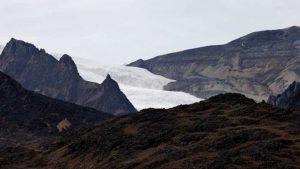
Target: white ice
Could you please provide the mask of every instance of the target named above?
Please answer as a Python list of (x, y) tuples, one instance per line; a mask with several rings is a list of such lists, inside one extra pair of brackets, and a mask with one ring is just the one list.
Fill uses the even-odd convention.
[(162, 76), (156, 75), (152, 73), (145, 69), (133, 67), (123, 66), (119, 66), (103, 65), (95, 61), (90, 60), (76, 57), (72, 57), (76, 64), (79, 72), (82, 77), (86, 80), (99, 83), (102, 83), (108, 73), (119, 84), (120, 88), (135, 107), (135, 108), (139, 110), (147, 108), (169, 108), (174, 107), (178, 105), (185, 104), (189, 104), (201, 101), (202, 100), (187, 93), (182, 92), (168, 91), (163, 90), (163, 86), (175, 80), (168, 79)]

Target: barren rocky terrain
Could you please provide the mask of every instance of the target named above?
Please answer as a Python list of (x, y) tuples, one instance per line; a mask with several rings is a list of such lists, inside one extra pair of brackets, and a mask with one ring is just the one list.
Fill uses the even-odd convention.
[(208, 168), (212, 169), (235, 168), (259, 168), (263, 169), (268, 168), (300, 168), (300, 112), (284, 110), (264, 103), (257, 103), (240, 94), (222, 94), (201, 102), (190, 105), (180, 106), (169, 109), (148, 109), (135, 114), (114, 118), (94, 127), (83, 129), (64, 138), (52, 142), (43, 148), (33, 149), (26, 147), (12, 147), (1, 150), (0, 165), (2, 169), (21, 168), (47, 168), (52, 169), (56, 168), (85, 169), (114, 169), (118, 168), (127, 169), (139, 169), (170, 168), (195, 169)]

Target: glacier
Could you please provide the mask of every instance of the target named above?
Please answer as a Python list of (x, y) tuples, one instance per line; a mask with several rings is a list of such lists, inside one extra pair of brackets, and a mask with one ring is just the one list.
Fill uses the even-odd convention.
[[(163, 86), (175, 80), (169, 79), (159, 75), (156, 75), (145, 69), (120, 65), (103, 65), (93, 60), (85, 59), (77, 57), (72, 57), (77, 66), (80, 74), (84, 79), (90, 81), (98, 83), (102, 83), (108, 73), (116, 81), (118, 82), (119, 86), (122, 91), (127, 97), (135, 107), (136, 109), (140, 110), (148, 108), (169, 108), (184, 104), (190, 104), (204, 100), (183, 92), (171, 91), (167, 91), (163, 90)], [(55, 57), (58, 58), (58, 54), (54, 54)]]
[[(167, 91), (163, 90), (163, 86), (175, 80), (169, 79), (159, 75), (154, 74), (147, 70), (142, 68), (130, 67), (122, 65), (104, 65), (98, 62), (93, 60), (76, 57), (72, 57), (77, 66), (79, 73), (85, 80), (94, 82), (98, 83), (102, 83), (108, 74), (118, 83), (121, 90), (127, 97), (135, 107), (138, 111), (139, 110), (150, 108), (171, 108), (179, 105), (186, 104), (190, 104), (204, 100), (183, 92), (171, 91)], [(62, 55), (53, 53), (53, 56), (58, 60)], [(0, 45), (0, 54), (3, 49), (3, 45)]]

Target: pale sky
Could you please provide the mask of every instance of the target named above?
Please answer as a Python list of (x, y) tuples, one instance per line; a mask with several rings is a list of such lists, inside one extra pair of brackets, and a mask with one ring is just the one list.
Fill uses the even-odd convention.
[(38, 47), (46, 49), (47, 53), (66, 53), (72, 56), (93, 59), (105, 64), (120, 64), (129, 63), (140, 58), (146, 59), (159, 55), (191, 48), (215, 44), (222, 44), (254, 31), (269, 29), (276, 29), (289, 27), (295, 25), (300, 25), (300, 0), (294, 0), (0, 0), (0, 44), (5, 45), (11, 36), (34, 44)]

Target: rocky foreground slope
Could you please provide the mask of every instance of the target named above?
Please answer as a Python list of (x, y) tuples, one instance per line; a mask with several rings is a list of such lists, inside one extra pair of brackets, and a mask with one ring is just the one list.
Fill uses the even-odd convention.
[(22, 84), (26, 89), (31, 90), (50, 97), (97, 109), (98, 110), (114, 114), (122, 114), (131, 113), (137, 111), (120, 89), (117, 83), (108, 76), (106, 80), (101, 84), (94, 83), (83, 80), (79, 74), (76, 65), (70, 56), (64, 54), (58, 61), (52, 56), (46, 53), (45, 50), (36, 48), (34, 45), (15, 39), (11, 39), (9, 43), (5, 47), (0, 57), (0, 71), (4, 72)]
[(115, 118), (95, 127), (84, 129), (62, 140), (54, 141), (44, 149), (35, 149), (20, 147), (2, 149), (0, 153), (0, 168), (47, 168), (51, 169), (55, 168), (112, 169), (152, 169), (156, 168), (173, 169), (179, 168), (186, 169), (195, 169), (208, 168), (212, 169), (239, 168), (259, 168), (263, 169), (268, 168), (300, 168), (300, 113), (276, 108), (264, 103), (257, 103), (239, 94), (222, 94), (202, 102), (190, 105), (176, 107), (171, 109), (152, 109), (144, 110), (136, 114)]
[(169, 78), (177, 80), (176, 82), (172, 82), (165, 86), (166, 90), (184, 91), (202, 98), (206, 98), (220, 93), (231, 92), (243, 93), (247, 96), (258, 100), (267, 99), (272, 94), (280, 93), (294, 81), (300, 81), (300, 28), (295, 26), (285, 29), (256, 32), (250, 34), (235, 40), (224, 45), (210, 46), (172, 53), (160, 56), (147, 60), (139, 60), (128, 65), (130, 66), (145, 68), (154, 73)]
[(8, 76), (0, 72), (0, 143), (0, 147), (11, 145), (18, 145), (32, 143), (38, 143), (45, 142), (49, 137), (56, 136), (71, 130), (94, 125), (112, 117), (112, 115), (89, 108), (80, 106), (51, 98), (26, 90), (17, 82)]

